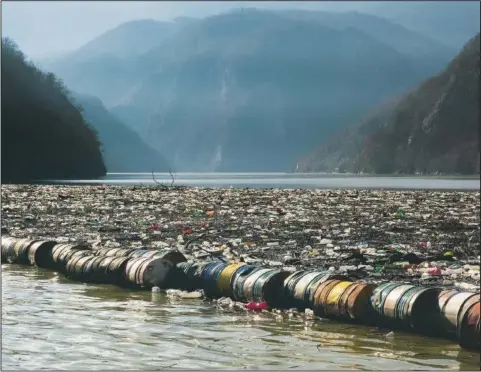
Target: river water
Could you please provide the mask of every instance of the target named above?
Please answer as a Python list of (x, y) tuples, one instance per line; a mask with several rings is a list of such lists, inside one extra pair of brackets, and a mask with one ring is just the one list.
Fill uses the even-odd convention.
[[(479, 177), (469, 177), (465, 178), (459, 177), (434, 176), (428, 177), (409, 176), (404, 177), (364, 176), (345, 174), (308, 174), (286, 173), (175, 173), (175, 185), (181, 185), (203, 187), (231, 187), (272, 188), (290, 188), (357, 189), (397, 189), (480, 190), (480, 184)], [(172, 179), (168, 173), (158, 173), (154, 174), (155, 182), (151, 173), (108, 173), (104, 178), (90, 180), (57, 180), (56, 182), (64, 183), (85, 184), (130, 185), (156, 185), (156, 181), (170, 186)]]
[(2, 265), (2, 370), (16, 369), (137, 369), (183, 368), (264, 369), (358, 369), (363, 370), (426, 369), (479, 370), (479, 354), (463, 350), (454, 342), (397, 332), (390, 336), (387, 330), (322, 321), (308, 323), (304, 320), (286, 318), (281, 322), (266, 314), (227, 313), (199, 300), (170, 300), (163, 294), (127, 290), (111, 286), (89, 285), (70, 281), (55, 272), (14, 265)]

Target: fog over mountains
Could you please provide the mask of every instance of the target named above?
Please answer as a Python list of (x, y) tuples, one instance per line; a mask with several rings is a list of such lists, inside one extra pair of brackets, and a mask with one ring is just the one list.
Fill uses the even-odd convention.
[[(60, 77), (82, 105), (85, 119), (98, 131), (108, 171), (145, 171), (149, 169), (203, 172), (291, 171), (300, 163), (305, 171), (332, 170), (340, 167), (346, 170), (373, 172), (479, 172), (479, 165), (461, 169), (460, 160), (452, 160), (449, 166), (441, 167), (442, 161), (424, 162), (422, 166), (412, 160), (406, 168), (398, 165), (407, 158), (400, 155), (395, 165), (378, 166), (371, 160), (360, 161), (359, 153), (344, 155), (347, 144), (340, 144), (340, 138), (351, 139), (372, 115), (378, 126), (415, 127), (414, 118), (392, 122), (392, 110), (399, 110), (398, 102), (428, 79), (445, 70), (467, 42), (479, 32), (479, 3), (379, 3), (365, 5), (362, 11), (330, 12), (326, 11), (277, 8), (267, 9), (241, 8), (202, 18), (182, 17), (167, 21), (140, 19), (124, 23), (98, 36), (73, 52), (40, 61), (40, 66)], [(429, 112), (445, 91), (453, 88), (432, 89), (428, 99), (419, 93), (407, 111)], [(463, 71), (465, 64), (461, 64), (453, 74), (463, 76), (461, 88), (474, 84), (475, 73)], [(468, 100), (462, 108), (440, 110), (440, 116), (473, 111), (475, 103)], [(456, 157), (469, 157), (473, 153), (474, 145), (454, 145)], [(383, 135), (375, 138), (388, 148), (391, 142)], [(456, 125), (453, 120), (437, 119), (443, 121), (442, 128)], [(383, 152), (370, 151), (369, 159), (384, 156)], [(456, 126), (471, 134), (472, 124)], [(419, 149), (424, 149), (424, 141), (413, 139)], [(437, 151), (420, 150), (429, 157)], [(369, 153), (364, 144), (358, 147), (365, 154)], [(410, 157), (420, 157), (414, 151)]]

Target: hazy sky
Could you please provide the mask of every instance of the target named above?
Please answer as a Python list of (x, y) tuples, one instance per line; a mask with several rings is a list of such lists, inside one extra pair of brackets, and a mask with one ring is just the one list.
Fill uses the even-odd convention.
[(12, 37), (29, 57), (40, 58), (76, 49), (100, 34), (126, 21), (147, 18), (166, 20), (180, 16), (202, 17), (240, 7), (321, 9), (340, 10), (359, 8), (371, 5), (367, 2), (236, 2), (208, 1), (184, 2), (164, 1), (160, 2), (126, 1), (119, 2), (113, 1), (2, 1), (2, 36)]

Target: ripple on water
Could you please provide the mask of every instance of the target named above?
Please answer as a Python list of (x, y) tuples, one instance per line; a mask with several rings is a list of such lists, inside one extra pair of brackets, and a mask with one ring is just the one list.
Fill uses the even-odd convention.
[(268, 315), (223, 313), (200, 300), (172, 301), (163, 295), (127, 290), (111, 286), (95, 286), (70, 281), (52, 272), (13, 265), (2, 265), (2, 368), (7, 369), (98, 369), (218, 368), (270, 369), (274, 368), (387, 370), (400, 369), (479, 369), (479, 354), (462, 350), (452, 342), (396, 332), (393, 338), (385, 338), (387, 332), (365, 327), (339, 324), (334, 322), (315, 323), (293, 318), (279, 322)]

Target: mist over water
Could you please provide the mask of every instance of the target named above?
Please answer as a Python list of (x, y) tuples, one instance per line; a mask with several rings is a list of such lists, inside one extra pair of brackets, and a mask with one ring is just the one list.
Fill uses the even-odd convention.
[[(434, 177), (419, 177), (409, 176), (403, 177), (361, 176), (357, 175), (315, 174), (269, 173), (175, 173), (174, 178), (174, 185), (180, 185), (200, 187), (205, 187), (268, 188), (334, 189), (338, 188), (347, 189), (425, 189), (448, 190), (480, 190), (480, 182), (478, 178)], [(80, 184), (95, 184), (139, 186), (143, 185), (150, 186), (156, 185), (160, 182), (168, 186), (172, 184), (172, 179), (170, 173), (155, 173), (153, 179), (151, 173), (110, 173), (104, 178), (88, 180), (55, 180), (59, 183)]]

